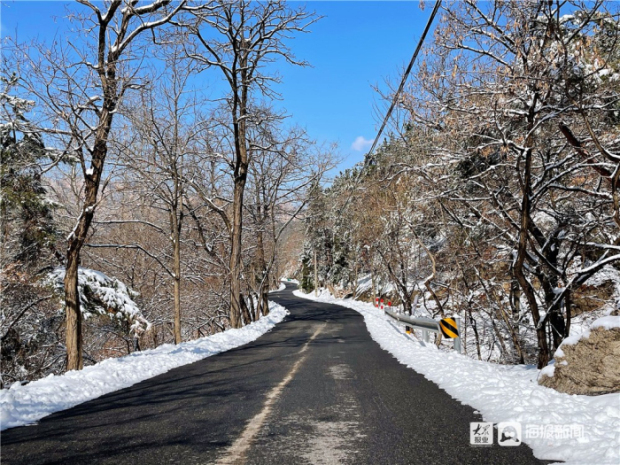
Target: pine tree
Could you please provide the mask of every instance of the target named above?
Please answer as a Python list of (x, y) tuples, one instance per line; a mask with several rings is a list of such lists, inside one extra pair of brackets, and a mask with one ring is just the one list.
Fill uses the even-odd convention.
[[(1, 236), (6, 251), (11, 250), (7, 258), (27, 264), (35, 264), (53, 245), (56, 235), (51, 204), (46, 200), (46, 191), (42, 182), (42, 165), (45, 160), (53, 157), (53, 152), (46, 149), (40, 133), (24, 115), (34, 107), (34, 102), (9, 95), (10, 88), (17, 83), (17, 76), (13, 75), (10, 79), (3, 78), (4, 89), (0, 93), (0, 102), (5, 123), (0, 125), (0, 186)], [(6, 247), (13, 241), (17, 242), (16, 246)]]

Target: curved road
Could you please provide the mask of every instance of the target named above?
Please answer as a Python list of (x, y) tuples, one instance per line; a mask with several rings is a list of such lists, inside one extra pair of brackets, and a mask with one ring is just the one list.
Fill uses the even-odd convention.
[(539, 464), (527, 446), (477, 448), (469, 446), (469, 422), (481, 420), (472, 408), (461, 404), (418, 373), (400, 364), (372, 340), (360, 315), (355, 311), (338, 306), (313, 302), (292, 296), (293, 285), (287, 285), (287, 290), (271, 293), (271, 299), (288, 308), (291, 314), (273, 330), (252, 343), (177, 369), (62, 412), (45, 417), (37, 425), (6, 430), (1, 435), (1, 458), (3, 464), (287, 464), (509, 464)]

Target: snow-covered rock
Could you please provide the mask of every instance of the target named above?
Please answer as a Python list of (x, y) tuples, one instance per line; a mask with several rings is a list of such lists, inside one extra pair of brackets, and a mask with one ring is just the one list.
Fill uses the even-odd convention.
[(620, 316), (606, 316), (595, 321), (589, 329), (580, 335), (567, 338), (556, 351), (554, 364), (549, 366), (542, 370), (539, 380), (539, 384), (569, 394), (597, 395), (620, 391)]

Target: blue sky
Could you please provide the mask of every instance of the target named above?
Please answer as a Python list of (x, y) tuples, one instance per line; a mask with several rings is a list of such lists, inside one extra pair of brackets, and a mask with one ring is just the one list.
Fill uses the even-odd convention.
[[(432, 3), (427, 1), (425, 10), (420, 10), (418, 1), (382, 1), (376, 2), (332, 1), (306, 2), (307, 8), (325, 17), (311, 27), (312, 33), (297, 37), (290, 45), (297, 57), (309, 62), (313, 68), (285, 66), (278, 68), (283, 81), (277, 88), (284, 100), (277, 104), (286, 108), (294, 123), (306, 128), (311, 138), (327, 143), (338, 142), (343, 160), (339, 168), (344, 169), (363, 159), (365, 153), (378, 128), (377, 104), (381, 101), (372, 86), (378, 84), (384, 88), (384, 78), (398, 79), (403, 68), (409, 60), (432, 9)], [(43, 40), (49, 40), (56, 35), (62, 37), (67, 12), (64, 1), (8, 1), (4, 0), (0, 3), (2, 36), (17, 34), (22, 41), (37, 36)]]

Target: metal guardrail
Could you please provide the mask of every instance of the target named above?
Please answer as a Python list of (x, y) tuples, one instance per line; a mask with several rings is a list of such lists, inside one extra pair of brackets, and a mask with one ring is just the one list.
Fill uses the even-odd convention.
[[(407, 326), (422, 330), (424, 342), (429, 342), (429, 332), (437, 333), (441, 333), (440, 323), (433, 319), (426, 317), (413, 317), (405, 314), (397, 313), (386, 308), (384, 308), (384, 312), (393, 319)], [(454, 347), (457, 352), (462, 353), (461, 334), (461, 329), (460, 318), (456, 317), (455, 318), (459, 336), (460, 337), (454, 338)]]

